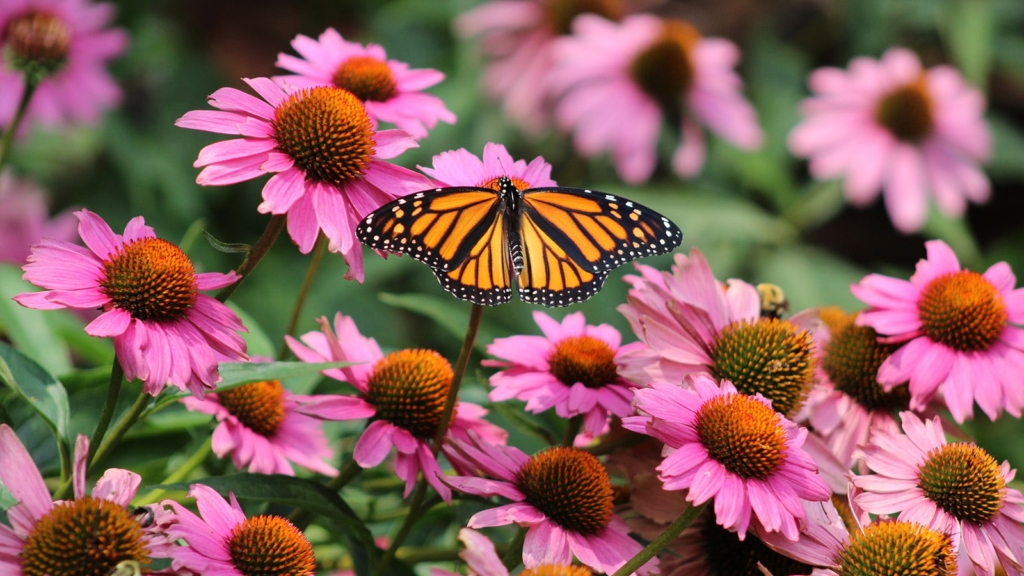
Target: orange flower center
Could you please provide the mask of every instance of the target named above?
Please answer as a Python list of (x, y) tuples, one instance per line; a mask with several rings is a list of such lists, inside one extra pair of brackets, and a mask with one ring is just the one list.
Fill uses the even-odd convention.
[(387, 101), (396, 94), (396, 82), (391, 71), (386, 62), (370, 56), (353, 56), (341, 64), (333, 75), (333, 83), (337, 86), (349, 91), (362, 101)]
[(285, 417), (284, 390), (279, 380), (272, 380), (241, 385), (217, 393), (217, 401), (223, 406), (245, 426), (256, 433), (268, 438), (274, 436)]
[(312, 546), (299, 529), (285, 519), (277, 516), (261, 515), (249, 519), (236, 526), (228, 540), (228, 549), (234, 568), (245, 576), (312, 576), (316, 567)]
[(448, 361), (435, 351), (421, 349), (410, 349), (393, 352), (379, 361), (376, 365), (368, 383), (368, 400), (378, 412), (376, 416), (410, 432), (415, 437), (426, 440), (433, 437), (440, 423), (444, 406), (453, 377), (453, 371)]
[(146, 321), (166, 322), (181, 319), (195, 303), (198, 293), (198, 282), (194, 267), (188, 257), (176, 246), (168, 241), (156, 238), (142, 238), (123, 245), (104, 264), (105, 276), (100, 285), (115, 307), (128, 311), (134, 319)]
[(521, 572), (519, 576), (592, 576), (593, 574), (591, 570), (585, 566), (559, 565), (544, 564), (531, 569), (527, 568)]
[(547, 0), (544, 6), (546, 15), (545, 19), (550, 29), (557, 35), (567, 35), (571, 33), (571, 23), (579, 14), (592, 13), (614, 21), (620, 20), (624, 13), (624, 7), (621, 0)]
[(533, 506), (563, 529), (583, 535), (597, 535), (607, 527), (612, 514), (613, 492), (607, 471), (594, 455), (584, 451), (566, 447), (553, 447), (536, 454), (517, 473), (516, 484), (526, 497), (526, 502)]
[(618, 377), (616, 366), (614, 362), (615, 353), (606, 342), (591, 336), (572, 336), (559, 341), (548, 359), (551, 373), (565, 385), (570, 386), (578, 382), (589, 388), (599, 388), (617, 381)]
[(329, 183), (341, 188), (349, 181), (363, 176), (375, 153), (374, 130), (370, 119), (361, 101), (349, 91), (335, 87), (316, 87), (298, 91), (288, 96), (275, 112), (274, 128), (279, 150), (293, 159), (297, 167), (304, 171), (307, 180)]
[(917, 143), (929, 136), (934, 127), (934, 119), (933, 106), (924, 75), (921, 75), (917, 80), (892, 90), (880, 100), (875, 112), (875, 118), (878, 123), (892, 133), (895, 138), (906, 142)]
[(73, 31), (65, 21), (51, 14), (38, 11), (29, 11), (8, 21), (7, 25), (0, 35), (0, 40), (7, 46), (9, 61), (13, 69), (46, 75), (51, 74), (61, 68), (65, 63)]
[[(508, 177), (516, 188), (521, 191), (531, 187), (530, 183), (518, 177)], [(501, 189), (499, 183), (499, 178), (493, 178), (480, 184), (480, 187), (489, 188), (500, 193)]]
[(690, 54), (701, 37), (698, 31), (690, 24), (682, 20), (666, 20), (661, 35), (635, 58), (630, 67), (630, 75), (640, 88), (660, 105), (662, 109), (674, 117), (681, 115), (684, 96), (693, 84), (695, 72)]
[(980, 274), (966, 269), (944, 275), (932, 280), (924, 290), (918, 303), (918, 309), (924, 333), (932, 340), (960, 351), (976, 351), (987, 350), (998, 339), (1006, 324), (1008, 317), (1006, 307), (997, 289)]
[(843, 576), (876, 576), (881, 575), (920, 576), (953, 576), (957, 574), (956, 554), (949, 536), (915, 523), (900, 521), (882, 521), (868, 525), (861, 531), (853, 531), (850, 535), (850, 543), (838, 553), (837, 563), (840, 568), (836, 571)]
[(855, 315), (843, 315), (843, 321), (832, 321), (830, 327), (831, 339), (823, 349), (822, 367), (837, 390), (847, 395), (867, 410), (893, 412), (908, 409), (910, 396), (907, 385), (900, 385), (887, 393), (877, 381), (878, 371), (883, 362), (897, 349), (897, 345), (879, 343), (876, 332), (871, 327), (854, 325)]
[(927, 498), (959, 520), (976, 524), (983, 524), (992, 521), (1002, 508), (1005, 497), (1005, 482), (998, 463), (991, 455), (976, 445), (964, 443), (953, 443), (933, 449), (919, 471), (918, 483)]
[(778, 413), (752, 397), (741, 394), (724, 394), (707, 401), (699, 410), (694, 425), (702, 445), (707, 449), (709, 456), (721, 464), (729, 471), (745, 479), (767, 479), (784, 463), (787, 437)]
[(35, 523), (25, 540), (21, 555), (21, 573), (25, 576), (108, 576), (122, 563), (148, 564), (150, 560), (142, 526), (128, 510), (108, 500), (87, 496), (82, 498), (57, 504)]

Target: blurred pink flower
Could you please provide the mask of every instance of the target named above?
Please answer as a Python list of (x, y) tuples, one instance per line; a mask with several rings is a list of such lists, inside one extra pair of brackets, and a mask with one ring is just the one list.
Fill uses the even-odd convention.
[(655, 437), (672, 449), (658, 468), (666, 490), (688, 490), (687, 500), (698, 506), (713, 498), (715, 515), (719, 524), (745, 537), (753, 513), (767, 532), (778, 531), (793, 541), (799, 537), (799, 522), (804, 518), (801, 500), (824, 501), (832, 495), (830, 488), (818, 474), (814, 460), (802, 450), (807, 431), (781, 416), (764, 397), (739, 394), (731, 383), (724, 381), (720, 385), (707, 376), (692, 377), (687, 389), (671, 384), (657, 383), (636, 391), (635, 408), (640, 415), (623, 418), (624, 428)]
[(855, 510), (873, 514), (898, 514), (898, 520), (918, 523), (950, 536), (955, 550), (963, 544), (969, 559), (979, 574), (991, 575), (995, 573), (994, 563), (997, 558), (1008, 574), (1021, 574), (1024, 570), (1024, 498), (1021, 492), (1006, 485), (1016, 476), (1008, 462), (997, 464), (994, 458), (978, 446), (967, 443), (947, 444), (940, 419), (921, 420), (913, 412), (901, 412), (903, 433), (877, 430), (870, 442), (862, 448), (867, 465), (874, 474), (851, 477), (851, 481), (858, 489), (853, 499)]
[(363, 281), (362, 246), (355, 237), (355, 227), (366, 215), (390, 200), (431, 187), (423, 175), (384, 161), (418, 145), (407, 133), (399, 130), (376, 131), (362, 103), (348, 91), (331, 86), (286, 90), (268, 78), (244, 79), (263, 100), (232, 88), (222, 88), (209, 97), (209, 103), (221, 111), (190, 111), (176, 121), (176, 126), (243, 137), (215, 143), (202, 149), (194, 165), (203, 168), (196, 180), (200, 185), (229, 185), (273, 173), (263, 189), (263, 201), (258, 207), (259, 213), (287, 214), (288, 232), (303, 254), (311, 251), (321, 230), (330, 241), (329, 250), (341, 253), (350, 267), (345, 277)]
[[(8, 0), (0, 3), (0, 31), (5, 31), (0, 44), (9, 58), (17, 57), (11, 52), (11, 29), (20, 26), (30, 34), (37, 30), (45, 30), (48, 39), (58, 38), (57, 43), (67, 47), (64, 55), (53, 54), (59, 62), (54, 64), (56, 70), (42, 80), (33, 95), (19, 133), (24, 134), (34, 121), (48, 127), (76, 123), (95, 123), (103, 111), (118, 104), (122, 96), (120, 90), (106, 69), (107, 62), (123, 53), (128, 43), (128, 37), (124, 30), (106, 28), (113, 19), (115, 7), (110, 3), (94, 4), (85, 0)], [(0, 129), (6, 128), (13, 119), (25, 89), (24, 73), (11, 67), (9, 61), (0, 63)]]
[[(326, 420), (346, 420), (373, 419), (356, 444), (352, 457), (361, 468), (377, 467), (396, 447), (395, 473), (406, 482), (405, 497), (411, 493), (418, 474), (422, 471), (428, 483), (449, 503), (451, 491), (440, 479), (441, 469), (429, 446), (442, 416), (440, 412), (451, 384), (452, 368), (444, 358), (430, 350), (401, 350), (385, 357), (374, 339), (362, 336), (352, 320), (338, 312), (335, 318), (333, 331), (326, 318), (320, 317), (321, 332), (307, 332), (298, 340), (287, 335), (286, 340), (293, 353), (302, 361), (315, 363), (344, 361), (354, 363), (343, 368), (324, 370), (324, 375), (351, 384), (360, 394), (355, 396), (334, 395), (294, 396), (299, 412)], [(471, 430), (493, 442), (503, 443), (508, 433), (483, 419), (487, 411), (476, 404), (457, 402), (446, 438), (467, 438), (466, 433)]]
[(456, 118), (440, 99), (421, 91), (442, 82), (445, 74), (433, 69), (410, 69), (407, 63), (387, 59), (384, 47), (374, 44), (363, 45), (345, 40), (334, 28), (329, 28), (317, 40), (300, 34), (290, 43), (302, 58), (280, 53), (276, 65), (296, 74), (277, 76), (273, 80), (299, 88), (311, 88), (317, 86), (336, 86), (350, 91), (363, 102), (367, 112), (374, 121), (389, 122), (418, 139), (425, 138), (439, 120), (453, 125)]
[(0, 262), (8, 262), (20, 265), (24, 264), (31, 251), (31, 246), (40, 242), (43, 237), (69, 242), (73, 242), (76, 238), (77, 221), (68, 210), (50, 219), (45, 192), (30, 181), (16, 178), (12, 173), (5, 171), (0, 174)]
[(483, 366), (504, 368), (489, 378), (493, 387), (488, 397), (493, 403), (515, 398), (527, 402), (526, 410), (537, 414), (553, 408), (561, 418), (584, 417), (582, 432), (597, 437), (606, 427), (609, 414), (624, 417), (632, 412), (633, 385), (617, 373), (617, 362), (622, 353), (643, 345), (638, 343), (620, 347), (621, 335), (611, 325), (588, 326), (581, 312), (566, 315), (560, 324), (539, 310), (532, 315), (545, 336), (515, 336), (497, 339), (487, 347), (487, 353), (501, 360), (482, 360)]
[(487, 143), (480, 159), (465, 149), (452, 150), (441, 153), (433, 157), (432, 167), (418, 167), (441, 186), (464, 186), (495, 187), (498, 178), (505, 176), (513, 180), (520, 190), (533, 187), (557, 186), (556, 182), (550, 178), (551, 165), (538, 156), (528, 164), (523, 160), (514, 160), (503, 144)]
[(236, 273), (196, 273), (192, 262), (176, 245), (158, 238), (140, 215), (127, 224), (123, 235), (115, 234), (106, 222), (96, 214), (84, 209), (74, 213), (79, 219), (79, 233), (86, 247), (46, 238), (36, 245), (23, 268), (25, 280), (46, 290), (16, 295), (13, 299), (24, 307), (46, 310), (62, 308), (103, 309), (103, 313), (85, 327), (85, 332), (94, 337), (112, 337), (118, 360), (128, 380), (141, 379), (146, 393), (157, 396), (168, 383), (201, 397), (219, 381), (218, 361), (247, 360), (245, 343), (237, 332), (246, 331), (240, 319), (224, 304), (198, 291), (223, 288), (239, 280)]
[(915, 274), (908, 281), (876, 274), (869, 275), (851, 287), (853, 294), (871, 307), (858, 316), (857, 324), (871, 327), (888, 342), (903, 344), (879, 368), (878, 379), (888, 390), (909, 380), (912, 410), (922, 410), (940, 389), (950, 412), (959, 423), (973, 415), (974, 401), (993, 421), (1004, 409), (1019, 418), (1024, 407), (1024, 387), (1019, 379), (1024, 369), (1024, 330), (1015, 325), (1024, 324), (1024, 288), (1014, 289), (1015, 276), (1006, 262), (997, 263), (981, 274), (961, 268), (955, 254), (943, 241), (926, 241), (927, 257), (918, 262)]
[(638, 184), (648, 180), (656, 167), (658, 144), (663, 125), (668, 124), (673, 131), (677, 130), (679, 143), (670, 162), (674, 171), (682, 177), (694, 177), (703, 166), (706, 149), (701, 124), (733, 145), (750, 150), (760, 147), (763, 137), (754, 108), (741, 96), (742, 81), (734, 70), (740, 56), (738, 48), (728, 40), (702, 37), (688, 22), (634, 14), (618, 24), (592, 15), (582, 15), (573, 22), (574, 35), (558, 40), (555, 49), (555, 66), (550, 78), (555, 92), (560, 94), (556, 112), (559, 127), (574, 132), (576, 148), (585, 157), (608, 151), (619, 175), (627, 183)]
[(878, 60), (862, 57), (853, 60), (846, 71), (828, 66), (813, 72), (808, 81), (814, 95), (803, 103), (804, 120), (790, 133), (789, 148), (796, 155), (809, 158), (809, 171), (817, 179), (844, 178), (845, 197), (856, 206), (870, 205), (882, 190), (887, 211), (895, 227), (904, 234), (920, 230), (926, 219), (929, 193), (942, 213), (959, 218), (965, 212), (967, 200), (983, 204), (990, 196), (990, 184), (978, 164), (987, 160), (991, 152), (990, 134), (983, 118), (985, 100), (981, 92), (967, 84), (954, 68), (943, 65), (924, 70), (917, 56), (905, 48), (891, 48)]

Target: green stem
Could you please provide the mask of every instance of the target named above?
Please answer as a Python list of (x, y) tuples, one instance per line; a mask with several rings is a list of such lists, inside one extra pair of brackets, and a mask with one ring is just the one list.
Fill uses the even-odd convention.
[(37, 86), (37, 82), (31, 82), (26, 74), (25, 81), (25, 88), (17, 109), (13, 118), (7, 129), (0, 138), (0, 170), (6, 163), (13, 143), (14, 137), (18, 130), (28, 106)]
[(520, 527), (516, 535), (510, 543), (507, 550), (501, 559), (502, 563), (510, 572), (523, 563), (522, 556), (523, 547), (528, 529), (527, 527)]
[(381, 576), (387, 573), (386, 570), (391, 561), (395, 556), (397, 550), (421, 515), (421, 508), (427, 489), (427, 484), (425, 476), (421, 476), (410, 504), (409, 512), (399, 530), (395, 535), (391, 545), (387, 550), (371, 576)]
[(216, 296), (217, 301), (225, 302), (244, 281), (256, 266), (269, 251), (286, 225), (286, 214), (272, 216), (261, 236), (254, 247), (246, 256), (237, 270), (237, 274), (241, 277), (232, 284), (221, 289)]
[(576, 437), (578, 435), (582, 425), (583, 419), (583, 415), (578, 415), (573, 417), (569, 420), (565, 434), (561, 445), (564, 447), (572, 447)]
[[(171, 484), (184, 480), (197, 468), (201, 465), (212, 452), (212, 446), (211, 439), (207, 439), (190, 457), (163, 480), (160, 484)], [(137, 505), (146, 505), (157, 501), (168, 492), (163, 489), (157, 488), (138, 499)]]
[(129, 429), (138, 421), (139, 417), (145, 409), (152, 398), (143, 390), (132, 406), (119, 420), (110, 433), (96, 451), (92, 458), (89, 465), (90, 471), (107, 456), (120, 441)]
[(397, 551), (396, 556), (399, 559), (410, 564), (416, 564), (422, 562), (428, 562), (453, 561), (459, 559), (459, 549), (455, 548), (431, 547), (403, 547)]
[[(287, 335), (293, 335), (296, 329), (303, 306), (313, 283), (329, 242), (323, 232), (320, 232), (314, 248), (309, 266), (299, 292), (293, 306), (290, 318), (285, 333)], [(287, 357), (288, 349), (287, 343), (282, 342), (277, 359), (282, 361)]]
[(684, 529), (690, 525), (700, 514), (706, 506), (707, 502), (698, 506), (691, 506), (672, 523), (669, 527), (646, 546), (635, 556), (614, 573), (613, 576), (629, 576), (655, 556), (678, 537)]
[(103, 440), (117, 406), (117, 403), (124, 379), (124, 373), (118, 359), (115, 354), (112, 366), (106, 400), (98, 422), (90, 440), (90, 455), (94, 455), (97, 449)]

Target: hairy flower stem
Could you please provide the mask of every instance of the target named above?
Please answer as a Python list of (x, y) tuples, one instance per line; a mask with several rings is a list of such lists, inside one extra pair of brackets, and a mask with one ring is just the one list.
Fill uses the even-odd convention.
[[(163, 485), (179, 482), (185, 480), (195, 469), (199, 467), (212, 452), (212, 441), (208, 437), (205, 442), (184, 462), (179, 466), (160, 483)], [(156, 488), (135, 501), (137, 505), (141, 506), (155, 502), (159, 500), (166, 494), (166, 490)]]
[[(285, 335), (293, 335), (295, 331), (306, 299), (311, 288), (328, 245), (328, 241), (324, 233), (320, 232), (314, 248), (309, 266), (299, 292), (296, 298), (285, 333)], [(276, 359), (283, 360), (287, 357), (289, 349), (286, 342), (283, 340)]]
[(571, 418), (568, 423), (564, 438), (561, 445), (565, 447), (571, 447), (573, 444), (581, 428), (583, 419), (583, 415), (578, 415)]
[(707, 505), (706, 501), (703, 505), (696, 506), (692, 505), (667, 528), (611, 576), (628, 576), (645, 564), (676, 539), (681, 533), (686, 528), (697, 518)]
[(525, 539), (528, 529), (527, 527), (520, 527), (505, 553), (501, 558), (502, 563), (510, 572), (523, 563), (522, 555)]
[(225, 302), (244, 281), (256, 266), (269, 251), (286, 225), (286, 214), (272, 216), (261, 236), (254, 247), (246, 256), (237, 270), (237, 274), (241, 277), (232, 284), (221, 289), (214, 298), (221, 302)]
[(114, 427), (97, 449), (89, 463), (89, 470), (94, 469), (116, 446), (131, 427), (138, 421), (139, 417), (149, 404), (153, 398), (143, 390), (135, 402), (123, 416), (118, 421)]
[(0, 138), (0, 170), (6, 163), (16, 134), (32, 97), (38, 84), (37, 82), (32, 82), (27, 74), (25, 80), (25, 88), (14, 116), (6, 130)]
[(93, 456), (103, 440), (117, 406), (117, 403), (124, 379), (124, 371), (118, 359), (115, 354), (113, 362), (106, 400), (99, 419), (90, 441), (90, 457)]

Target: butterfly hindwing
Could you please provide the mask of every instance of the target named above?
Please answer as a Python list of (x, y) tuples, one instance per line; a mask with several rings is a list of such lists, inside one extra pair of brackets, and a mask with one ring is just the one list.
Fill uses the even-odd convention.
[(524, 255), (524, 267), (517, 280), (519, 295), (524, 301), (538, 303), (548, 307), (563, 306), (586, 300), (599, 291), (609, 273), (605, 270), (594, 271), (585, 263), (581, 265), (571, 246), (557, 240), (547, 233), (529, 213), (523, 213), (520, 224), (520, 238)]
[(505, 214), (499, 211), (470, 250), (468, 256), (455, 268), (451, 270), (432, 269), (444, 289), (458, 298), (482, 305), (495, 305), (509, 302), (512, 294), (509, 266), (508, 243), (504, 224)]

